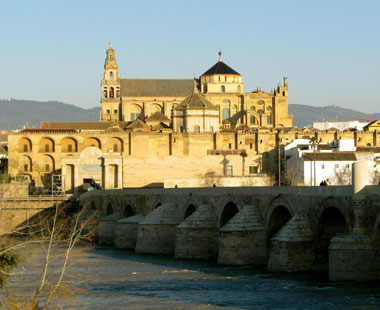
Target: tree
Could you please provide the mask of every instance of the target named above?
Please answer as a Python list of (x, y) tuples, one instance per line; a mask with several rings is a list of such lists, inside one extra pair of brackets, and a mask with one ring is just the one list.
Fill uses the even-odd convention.
[(284, 183), (289, 186), (296, 186), (298, 183), (299, 173), (299, 169), (293, 168), (291, 168), (286, 170)]
[(245, 158), (248, 156), (246, 152), (244, 151), (243, 150), (240, 154), (240, 155), (242, 158), (242, 176), (246, 175), (245, 174)]
[(340, 185), (348, 185), (352, 184), (352, 171), (350, 167), (346, 165), (342, 166), (344, 167), (337, 168), (335, 169), (334, 174), (333, 180), (335, 184)]
[(316, 145), (318, 144), (317, 137), (315, 136), (313, 136), (310, 140), (309, 142), (312, 144), (313, 150), (313, 181), (314, 184), (312, 185), (316, 186), (316, 168), (315, 155)]
[[(42, 271), (36, 289), (32, 295), (21, 300), (14, 294), (9, 294), (1, 303), (3, 309), (12, 310), (38, 310), (50, 308), (53, 301), (55, 300), (57, 305), (63, 302), (59, 298), (64, 286), (64, 277), (69, 263), (70, 255), (75, 245), (83, 241), (87, 241), (93, 237), (96, 226), (94, 216), (83, 217), (81, 212), (74, 217), (74, 221), (70, 224), (71, 216), (68, 216), (68, 211), (67, 206), (60, 206), (56, 205), (49, 210), (45, 214), (37, 216), (29, 225), (25, 226), (22, 230), (18, 230), (19, 235), (23, 235), (24, 239), (16, 248), (25, 248), (28, 243), (40, 244), (45, 254), (42, 264)], [(62, 263), (58, 268), (51, 263), (57, 260), (58, 255), (61, 255)], [(66, 245), (63, 254), (56, 251), (64, 245)]]

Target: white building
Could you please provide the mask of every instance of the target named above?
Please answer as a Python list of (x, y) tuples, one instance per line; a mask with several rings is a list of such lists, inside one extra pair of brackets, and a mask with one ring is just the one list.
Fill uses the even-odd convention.
[(321, 130), (327, 130), (333, 128), (335, 128), (341, 131), (348, 129), (355, 129), (359, 131), (363, 131), (363, 127), (364, 127), (369, 123), (367, 122), (360, 122), (356, 120), (351, 121), (341, 122), (332, 121), (314, 122), (312, 127)]
[(312, 145), (308, 139), (297, 139), (285, 147), (285, 164), (287, 177), (293, 179), (294, 183), (306, 185), (319, 185), (324, 180), (330, 185), (346, 185), (351, 184), (351, 174), (352, 164), (357, 161), (355, 151), (354, 140), (340, 140), (332, 144), (318, 144)]

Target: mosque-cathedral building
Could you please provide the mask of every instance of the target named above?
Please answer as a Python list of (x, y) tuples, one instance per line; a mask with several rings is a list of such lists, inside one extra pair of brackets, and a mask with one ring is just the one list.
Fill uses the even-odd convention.
[(98, 122), (41, 122), (40, 128), (25, 129), (8, 135), (8, 171), (10, 175), (24, 174), (39, 186), (53, 174), (62, 174), (64, 190), (71, 192), (82, 185), (84, 179), (93, 179), (106, 188), (119, 188), (153, 186), (162, 186), (168, 180), (177, 185), (184, 180), (196, 180), (201, 183), (211, 176), (244, 176), (247, 185), (258, 184), (252, 181), (263, 173), (277, 175), (281, 170), (280, 160), (283, 146), (295, 139), (316, 136), (319, 142), (329, 142), (339, 139), (354, 139), (357, 146), (380, 146), (380, 139), (376, 130), (367, 132), (339, 132), (335, 130), (321, 131), (293, 127), (293, 116), (288, 114), (288, 83), (287, 78), (271, 92), (265, 92), (259, 89), (245, 93), (242, 76), (222, 61), (221, 52), (217, 63), (196, 79), (146, 79), (120, 78), (115, 51), (110, 44), (106, 54), (103, 78), (101, 82), (101, 108)]

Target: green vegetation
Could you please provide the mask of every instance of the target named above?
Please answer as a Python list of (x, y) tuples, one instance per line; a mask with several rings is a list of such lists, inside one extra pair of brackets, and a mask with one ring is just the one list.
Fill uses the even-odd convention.
[(17, 253), (10, 250), (12, 248), (11, 244), (7, 241), (6, 242), (2, 242), (0, 245), (0, 288), (4, 286), (9, 276), (9, 273), (12, 268), (16, 267), (19, 261), (19, 257)]

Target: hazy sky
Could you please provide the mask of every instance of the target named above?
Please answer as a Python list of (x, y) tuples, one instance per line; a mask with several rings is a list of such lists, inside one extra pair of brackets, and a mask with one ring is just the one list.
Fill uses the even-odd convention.
[(219, 48), (223, 53), (223, 61), (242, 74), (246, 93), (259, 87), (268, 92), (286, 75), (289, 80), (289, 103), (319, 106), (336, 105), (366, 112), (380, 112), (380, 1), (352, 1), (348, 0), (312, 1), (305, 0), (295, 1), (238, 1), (179, 0), (125, 1), (52, 1), (34, 1), (0, 0), (0, 36), (1, 40), (0, 69), (0, 98), (28, 99), (45, 101), (56, 100), (86, 108), (100, 106), (100, 84), (108, 41), (112, 39), (122, 77), (152, 78), (197, 78), (217, 61)]

